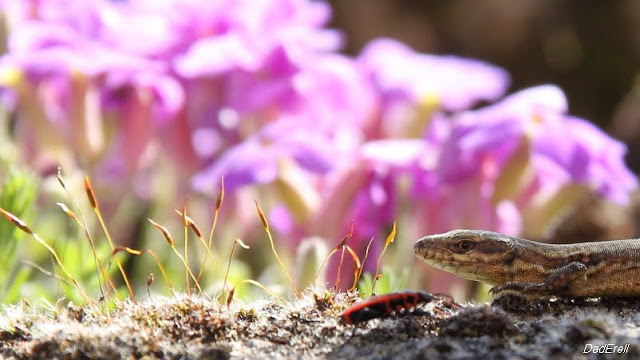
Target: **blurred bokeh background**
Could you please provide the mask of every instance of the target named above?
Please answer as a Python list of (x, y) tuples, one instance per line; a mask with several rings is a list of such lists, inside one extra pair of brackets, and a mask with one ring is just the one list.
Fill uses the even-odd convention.
[(366, 7), (356, 2), (331, 1), (334, 14), (331, 24), (346, 33), (346, 53), (357, 54), (368, 41), (383, 36), (395, 38), (422, 52), (459, 55), (484, 60), (508, 69), (512, 79), (512, 90), (544, 83), (555, 83), (567, 93), (572, 113), (596, 123), (619, 137), (633, 136), (614, 127), (614, 120), (625, 97), (632, 94), (640, 62), (640, 8), (636, 1), (628, 0), (602, 2), (596, 1), (530, 1), (514, 3), (506, 0), (492, 0), (480, 2), (455, 1), (445, 2), (404, 1), (390, 2), (375, 0), (367, 3)]
[[(183, 264), (146, 218), (165, 224), (184, 253), (183, 223), (176, 211), (185, 208), (207, 240), (223, 178), (224, 199), (216, 224), (211, 258), (191, 232), (186, 259), (194, 270), (204, 269), (202, 283), (209, 294), (221, 292), (224, 265), (236, 237), (252, 247), (238, 252), (231, 263), (230, 284), (252, 277), (283, 294), (290, 294), (285, 275), (274, 260), (253, 201), (258, 203), (269, 220), (277, 247), (298, 286), (351, 287), (356, 256), (367, 276), (360, 289), (370, 292), (371, 276), (395, 220), (399, 232), (383, 257), (379, 292), (409, 287), (450, 293), (459, 298), (484, 297), (487, 290), (419, 264), (411, 252), (411, 244), (422, 235), (460, 228), (486, 229), (548, 242), (592, 241), (636, 236), (637, 173), (640, 169), (640, 6), (633, 1), (398, 1), (216, 1), (88, 0), (83, 2), (20, 0), (2, 2), (3, 26), (0, 78), (2, 102), (0, 158), (0, 206), (23, 218), (61, 253), (63, 261), (95, 296), (102, 282), (84, 232), (55, 203), (60, 202), (84, 214), (103, 262), (111, 264), (112, 252), (84, 194), (83, 177), (89, 175), (115, 245), (154, 250), (166, 268), (176, 289), (185, 289)], [(33, 297), (81, 299), (75, 290), (33, 266), (51, 267), (50, 254), (4, 221), (0, 226), (1, 301), (5, 303)], [(153, 259), (119, 253), (138, 293), (145, 293), (147, 275), (156, 273), (155, 293), (169, 294)], [(318, 265), (352, 228), (347, 255), (343, 246), (318, 274)], [(71, 197), (61, 188), (55, 175), (60, 166)], [(123, 286), (115, 266), (108, 267), (117, 284)]]

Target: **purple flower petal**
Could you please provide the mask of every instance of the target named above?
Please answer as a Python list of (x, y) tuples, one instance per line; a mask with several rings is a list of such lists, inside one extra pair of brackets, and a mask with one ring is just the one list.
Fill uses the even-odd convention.
[(406, 167), (417, 161), (424, 152), (426, 146), (424, 141), (420, 140), (390, 140), (385, 140), (371, 141), (366, 143), (361, 146), (360, 150), (362, 158), (372, 162), (380, 163), (400, 167)]
[(224, 175), (225, 187), (225, 191), (233, 192), (236, 188), (247, 185), (268, 183), (276, 179), (277, 173), (277, 150), (267, 145), (263, 145), (256, 141), (249, 141), (230, 149), (215, 162), (194, 176), (192, 180), (192, 185), (196, 190), (204, 192), (214, 192), (217, 188), (217, 184)]
[(187, 78), (191, 78), (201, 76), (214, 76), (223, 74), (232, 70), (241, 69), (249, 71), (256, 70), (258, 65), (259, 60), (243, 41), (238, 34), (225, 34), (227, 35), (203, 39), (193, 44), (187, 52), (175, 60), (175, 67), (178, 74)]
[(403, 44), (391, 39), (377, 39), (368, 44), (359, 56), (359, 62), (385, 97), (405, 99), (413, 103), (419, 103), (425, 96), (436, 96), (444, 109), (451, 110), (460, 110), (468, 108), (479, 100), (495, 100), (504, 94), (509, 84), (509, 76), (505, 70), (479, 61), (452, 56), (439, 56), (415, 53), (412, 49)]

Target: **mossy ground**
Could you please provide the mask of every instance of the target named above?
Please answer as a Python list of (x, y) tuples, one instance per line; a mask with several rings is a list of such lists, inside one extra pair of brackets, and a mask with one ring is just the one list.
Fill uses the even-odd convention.
[[(215, 359), (236, 358), (343, 358), (388, 359), (431, 358), (435, 359), (498, 358), (544, 359), (549, 358), (605, 358), (609, 356), (632, 358), (640, 358), (640, 302), (633, 300), (580, 300), (548, 299), (529, 300), (516, 296), (503, 296), (492, 303), (482, 305), (464, 304), (456, 310), (440, 299), (424, 306), (422, 315), (376, 319), (356, 326), (344, 324), (339, 320), (339, 313), (358, 299), (352, 294), (323, 294), (319, 292), (285, 304), (267, 300), (245, 303), (234, 302), (229, 309), (216, 303), (196, 297), (155, 298), (135, 304), (125, 301), (107, 317), (82, 308), (69, 307), (54, 314), (36, 310), (24, 304), (5, 308), (0, 316), (0, 353), (3, 357), (61, 359), (99, 358), (104, 359), (135, 358)], [(586, 342), (596, 345), (611, 343), (618, 345), (631, 344), (628, 354), (582, 354)]]

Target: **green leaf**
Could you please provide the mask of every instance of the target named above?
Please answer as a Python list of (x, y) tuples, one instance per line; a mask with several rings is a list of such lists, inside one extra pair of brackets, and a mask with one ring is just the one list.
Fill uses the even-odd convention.
[(26, 283), (30, 276), (33, 268), (27, 267), (22, 267), (13, 278), (7, 290), (2, 298), (2, 304), (10, 304), (16, 302), (22, 298), (22, 286)]
[[(384, 294), (401, 290), (406, 286), (409, 274), (408, 269), (404, 268), (398, 275), (391, 268), (383, 267), (383, 269), (379, 276), (376, 286), (376, 295)], [(366, 298), (372, 295), (371, 291), (373, 283), (373, 277), (370, 273), (366, 273), (362, 277), (358, 284), (358, 290), (362, 298)]]
[[(32, 208), (36, 193), (38, 182), (36, 176), (29, 171), (12, 168), (8, 172), (6, 176), (0, 184), (0, 207), (10, 212), (16, 216), (24, 220), (28, 218), (33, 211)], [(11, 274), (16, 270), (17, 253), (19, 249), (18, 242), (26, 235), (13, 224), (3, 219), (0, 222), (0, 285), (0, 298), (4, 304), (7, 302), (7, 298), (11, 298), (10, 291), (17, 286), (13, 282), (22, 280), (18, 278), (11, 280)], [(17, 275), (23, 274), (20, 270)]]

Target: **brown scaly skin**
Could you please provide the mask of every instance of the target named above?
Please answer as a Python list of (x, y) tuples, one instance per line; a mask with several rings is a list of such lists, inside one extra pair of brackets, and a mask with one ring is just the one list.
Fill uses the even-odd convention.
[(495, 294), (505, 291), (513, 291), (525, 294), (542, 295), (555, 295), (569, 297), (640, 297), (640, 239), (621, 240), (570, 244), (546, 244), (486, 231), (464, 230), (454, 230), (446, 233), (426, 236), (416, 242), (413, 253), (428, 264), (471, 280), (480, 281), (494, 286), (490, 291)]

